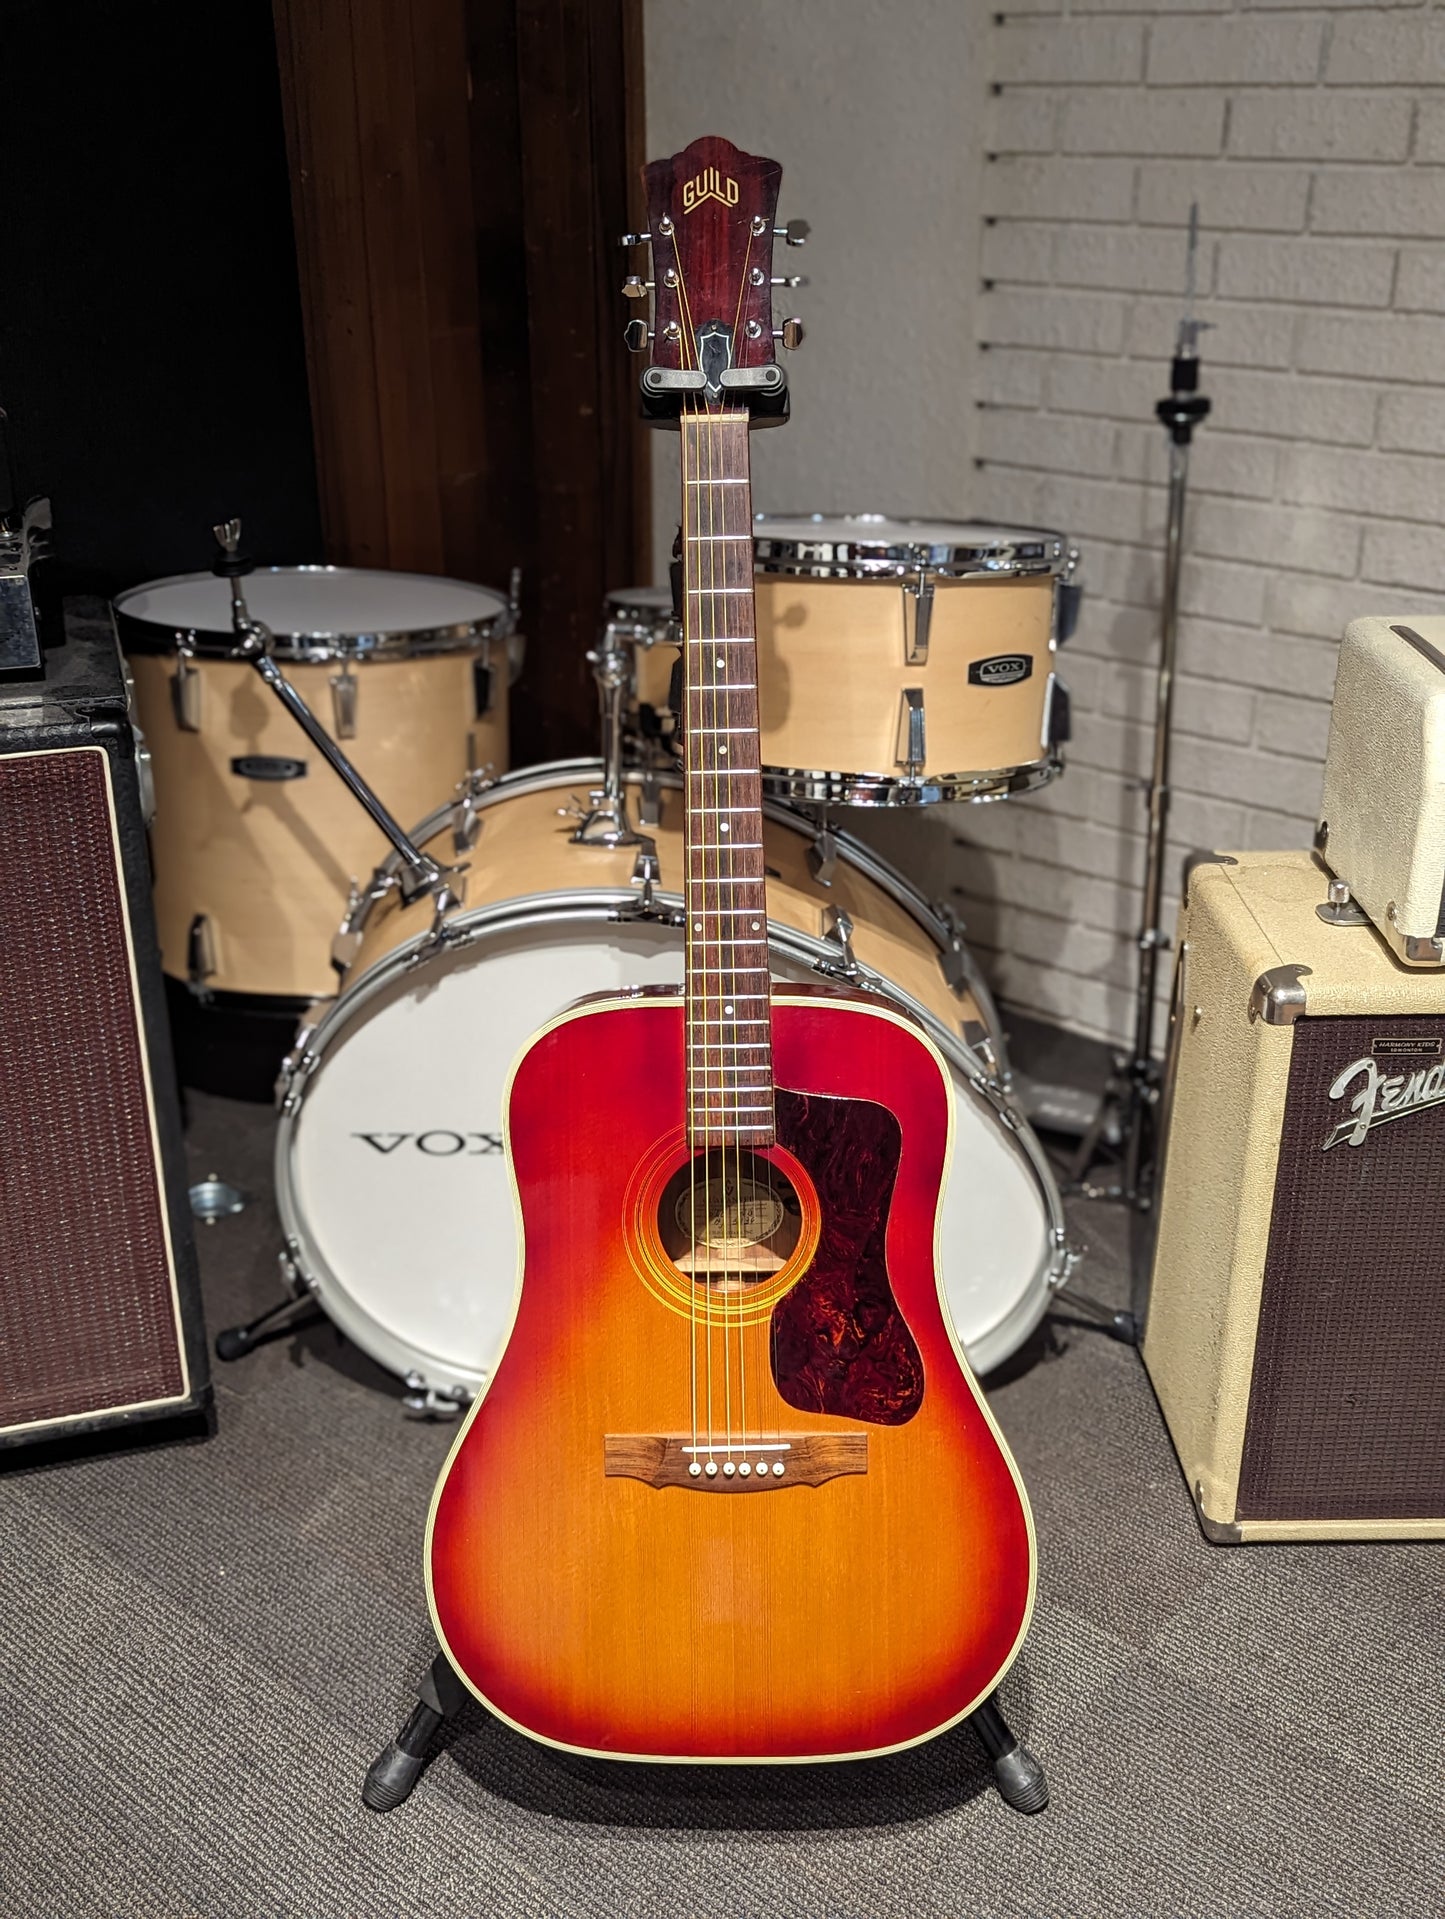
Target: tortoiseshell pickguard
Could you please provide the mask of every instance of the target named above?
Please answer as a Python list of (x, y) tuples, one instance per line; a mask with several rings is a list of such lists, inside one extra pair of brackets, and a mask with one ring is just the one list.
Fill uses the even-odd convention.
[(901, 1148), (900, 1123), (884, 1106), (873, 1102), (805, 1095), (776, 1089), (776, 1137), (804, 1166), (816, 1189), (822, 1216), (821, 1238), (809, 1269), (774, 1310), (771, 1340), (775, 1383), (782, 1398), (796, 1408), (887, 1425), (902, 1425), (919, 1410), (925, 1389), (921, 1356), (894, 1298), (885, 1258), (888, 1218)]

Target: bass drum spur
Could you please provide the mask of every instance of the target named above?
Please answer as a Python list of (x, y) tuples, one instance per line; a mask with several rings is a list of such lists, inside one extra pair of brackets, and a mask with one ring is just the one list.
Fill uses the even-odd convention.
[(1064, 584), (1077, 560), (1063, 535), (1040, 529), (857, 515), (758, 515), (754, 523), (759, 694), (764, 792), (792, 801), (884, 806), (991, 800), (1037, 789), (1061, 771), (1060, 749), (1067, 736), (1067, 698), (1054, 670)]
[[(354, 955), (339, 998), (302, 1034), (282, 1076), (275, 1176), (291, 1274), (362, 1349), (407, 1382), (406, 1409), (418, 1414), (452, 1412), (484, 1383), (507, 1335), (514, 1291), (517, 1241), (499, 1117), (510, 1067), (529, 1036), (565, 1005), (592, 991), (681, 981), (681, 802), (676, 783), (627, 779), (629, 806), (654, 845), (660, 873), (651, 886), (633, 879), (649, 848), (577, 846), (558, 803), (598, 782), (596, 761), (541, 768), (502, 780), (435, 813), (413, 836), (440, 857), (466, 857), (468, 899), (437, 926), (426, 901), (403, 907), (385, 866), (348, 921)], [(956, 1089), (954, 1159), (940, 1225), (947, 1298), (972, 1365), (986, 1371), (1014, 1352), (1037, 1323), (1069, 1264), (1058, 1192), (1035, 1139), (984, 1056), (992, 1008), (944, 978), (953, 956), (925, 905), (875, 856), (838, 835), (830, 888), (807, 869), (816, 827), (778, 807), (766, 821), (773, 971), (780, 979), (853, 979), (918, 1017), (943, 1051)], [(853, 927), (850, 946), (818, 930), (829, 907), (842, 906)]]

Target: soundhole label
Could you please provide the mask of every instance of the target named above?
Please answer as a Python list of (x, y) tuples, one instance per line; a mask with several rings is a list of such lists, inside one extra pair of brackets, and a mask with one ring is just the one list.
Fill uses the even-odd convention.
[(663, 1251), (679, 1270), (715, 1292), (745, 1292), (779, 1273), (797, 1247), (802, 1228), (802, 1205), (791, 1182), (777, 1165), (744, 1147), (696, 1154), (675, 1172), (664, 1189), (660, 1203), (658, 1225)]

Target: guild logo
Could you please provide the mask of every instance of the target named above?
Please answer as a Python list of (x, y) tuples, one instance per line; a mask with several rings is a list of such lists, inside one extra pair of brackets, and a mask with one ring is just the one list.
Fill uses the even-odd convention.
[[(1358, 1148), (1372, 1129), (1429, 1108), (1445, 1104), (1445, 1061), (1406, 1073), (1382, 1073), (1373, 1056), (1364, 1056), (1344, 1068), (1328, 1088), (1328, 1098), (1342, 1101), (1358, 1081), (1358, 1088), (1348, 1105), (1353, 1117), (1339, 1122), (1324, 1140), (1323, 1152), (1342, 1142)], [(1415, 1044), (1417, 1054), (1431, 1051), (1433, 1042), (1422, 1041)]]
[(708, 200), (715, 200), (726, 207), (736, 206), (739, 198), (739, 185), (734, 179), (722, 177), (716, 167), (708, 167), (683, 186), (683, 208), (686, 215)]
[(975, 661), (969, 666), (967, 678), (970, 684), (991, 687), (1003, 687), (1027, 680), (1032, 674), (1033, 656), (1019, 655), (1000, 655)]

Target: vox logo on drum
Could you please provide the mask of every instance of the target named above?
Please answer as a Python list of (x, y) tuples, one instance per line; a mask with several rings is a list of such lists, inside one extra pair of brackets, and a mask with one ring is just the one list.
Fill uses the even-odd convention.
[(996, 687), (1012, 685), (1028, 679), (1032, 675), (1033, 659), (1029, 655), (1000, 655), (975, 661), (969, 667), (967, 675), (969, 684)]
[(683, 213), (690, 213), (707, 200), (713, 199), (728, 207), (736, 206), (739, 196), (739, 185), (734, 179), (722, 177), (717, 167), (707, 167), (683, 186)]
[(432, 1129), (420, 1133), (398, 1132), (356, 1132), (351, 1137), (364, 1141), (378, 1153), (389, 1155), (399, 1148), (409, 1146), (430, 1157), (500, 1155), (503, 1151), (503, 1139), (501, 1133), (479, 1132), (463, 1132), (447, 1129)]

